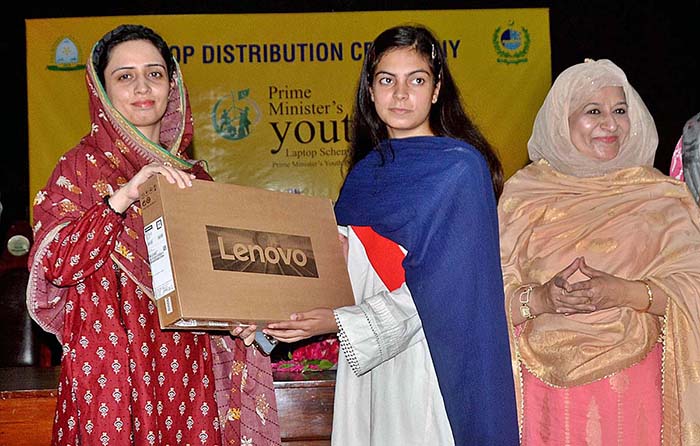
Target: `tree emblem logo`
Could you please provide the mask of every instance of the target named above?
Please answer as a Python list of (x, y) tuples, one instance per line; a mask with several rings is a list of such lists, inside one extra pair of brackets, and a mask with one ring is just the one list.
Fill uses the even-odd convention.
[(53, 63), (48, 65), (47, 64), (47, 69), (53, 71), (70, 71), (81, 70), (85, 68), (85, 65), (81, 63), (81, 58), (80, 51), (76, 43), (70, 37), (63, 37), (58, 40), (54, 46)]

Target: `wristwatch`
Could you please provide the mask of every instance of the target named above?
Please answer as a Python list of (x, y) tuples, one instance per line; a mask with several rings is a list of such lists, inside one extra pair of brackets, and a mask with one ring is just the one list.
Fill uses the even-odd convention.
[(526, 319), (530, 320), (535, 318), (536, 316), (531, 314), (531, 310), (529, 306), (530, 298), (533, 287), (529, 285), (522, 290), (519, 295), (520, 308), (520, 312), (522, 316)]

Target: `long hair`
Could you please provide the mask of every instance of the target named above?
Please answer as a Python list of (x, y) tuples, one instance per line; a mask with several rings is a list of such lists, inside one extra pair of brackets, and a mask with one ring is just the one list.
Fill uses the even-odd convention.
[(165, 62), (169, 80), (172, 80), (174, 74), (176, 69), (173, 57), (165, 40), (152, 29), (142, 25), (127, 24), (123, 24), (106, 33), (95, 45), (93, 52), (92, 61), (103, 87), (105, 84), (105, 79), (104, 72), (109, 61), (111, 50), (119, 44), (127, 41), (138, 40), (146, 40), (151, 42), (159, 51)]
[(429, 124), (433, 133), (438, 136), (446, 136), (465, 141), (475, 147), (487, 161), (491, 174), (494, 192), (499, 197), (503, 187), (503, 173), (501, 164), (494, 150), (464, 110), (459, 90), (448, 68), (441, 44), (427, 28), (419, 25), (413, 26), (398, 26), (383, 31), (372, 43), (366, 52), (357, 89), (352, 118), (350, 147), (347, 159), (349, 171), (372, 150), (378, 150), (383, 160), (392, 153), (384, 153), (380, 141), (388, 139), (388, 131), (386, 125), (379, 117), (371, 99), (370, 90), (377, 65), (385, 53), (400, 48), (413, 48), (428, 61), (435, 84), (440, 83), (440, 90), (437, 100), (431, 107), (429, 118)]

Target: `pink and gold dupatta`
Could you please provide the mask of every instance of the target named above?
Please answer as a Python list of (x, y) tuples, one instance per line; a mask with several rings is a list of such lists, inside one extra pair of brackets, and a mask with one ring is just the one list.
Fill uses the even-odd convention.
[[(545, 382), (562, 387), (579, 385), (598, 380), (641, 361), (661, 336), (664, 347), (663, 374), (664, 444), (698, 444), (700, 431), (700, 295), (700, 211), (683, 184), (647, 167), (626, 169), (605, 176), (585, 179), (564, 175), (554, 170), (543, 160), (518, 172), (508, 183), (500, 206), (501, 248), (506, 296), (506, 308), (510, 308), (517, 288), (522, 284), (545, 282), (577, 256), (585, 256), (587, 263), (597, 269), (631, 280), (645, 278), (662, 288), (670, 297), (665, 317), (657, 317), (628, 308), (604, 310), (587, 315), (568, 316), (545, 314), (520, 326), (520, 334), (511, 333), (516, 387), (519, 387), (521, 365)], [(581, 275), (571, 277), (572, 281), (586, 279)]]

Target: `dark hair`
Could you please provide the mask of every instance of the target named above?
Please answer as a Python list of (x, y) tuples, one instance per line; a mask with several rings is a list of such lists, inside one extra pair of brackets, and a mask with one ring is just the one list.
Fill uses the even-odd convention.
[(103, 86), (105, 85), (105, 79), (104, 72), (108, 64), (111, 51), (114, 47), (123, 42), (137, 40), (146, 40), (151, 42), (158, 50), (165, 61), (169, 80), (172, 80), (176, 69), (175, 62), (170, 51), (167, 43), (162, 37), (150, 28), (142, 25), (127, 24), (123, 24), (106, 33), (94, 46), (92, 58), (92, 62)]
[(451, 137), (462, 140), (472, 145), (483, 155), (490, 169), (495, 195), (499, 198), (503, 185), (503, 173), (501, 164), (492, 147), (466, 114), (461, 101), (461, 95), (448, 68), (441, 44), (429, 30), (423, 26), (399, 26), (388, 29), (378, 35), (366, 52), (356, 94), (353, 112), (350, 148), (347, 161), (349, 169), (373, 150), (379, 150), (383, 160), (391, 153), (383, 153), (379, 142), (388, 138), (388, 132), (385, 124), (378, 116), (369, 92), (377, 66), (384, 54), (398, 48), (413, 48), (429, 62), (435, 84), (440, 83), (440, 90), (436, 103), (432, 105), (429, 117), (429, 125), (434, 135)]

